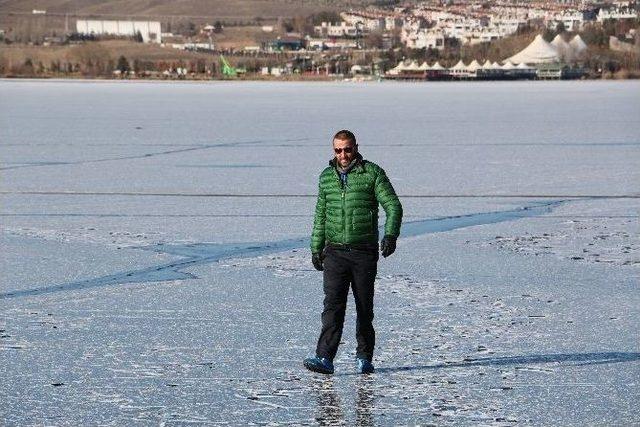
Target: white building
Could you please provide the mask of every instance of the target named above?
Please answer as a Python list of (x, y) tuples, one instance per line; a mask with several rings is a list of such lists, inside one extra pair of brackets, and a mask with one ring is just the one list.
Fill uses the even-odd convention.
[(360, 25), (365, 29), (370, 31), (386, 30), (386, 17), (375, 14), (371, 14), (350, 12), (344, 12), (340, 14), (340, 15), (343, 20), (348, 23), (355, 26)]
[(527, 23), (527, 19), (524, 17), (500, 16), (493, 16), (490, 20), (490, 26), (495, 27), (498, 32), (503, 35), (508, 35), (516, 33), (519, 27), (523, 26)]
[(485, 29), (482, 30), (473, 32), (464, 39), (464, 43), (472, 45), (477, 44), (484, 43), (488, 43), (499, 39), (505, 36), (497, 30)]
[(156, 21), (130, 21), (108, 20), (77, 20), (76, 25), (76, 32), (83, 34), (129, 36), (135, 36), (139, 31), (144, 42), (161, 43), (161, 29), (160, 22)]
[(417, 49), (428, 48), (441, 50), (444, 49), (444, 40), (445, 38), (443, 33), (439, 31), (432, 31), (425, 29), (421, 29), (416, 31), (410, 30), (406, 32), (402, 38), (404, 43), (408, 48)]
[(324, 37), (354, 37), (358, 35), (360, 27), (358, 24), (349, 24), (346, 22), (341, 22), (337, 24), (322, 22), (320, 26), (315, 26), (314, 31), (317, 36)]
[(332, 39), (324, 41), (324, 46), (329, 49), (354, 49), (358, 47), (356, 41), (352, 40), (345, 39), (341, 40)]
[[(429, 38), (433, 39), (435, 33), (437, 37), (457, 39), (463, 44), (474, 44), (491, 42), (516, 33), (519, 28), (527, 23), (529, 19), (527, 13), (529, 9), (520, 7), (498, 7), (496, 11), (492, 11), (487, 14), (479, 14), (474, 10), (467, 15), (460, 10), (451, 11), (435, 9), (431, 7), (424, 6), (418, 8), (411, 17), (405, 18), (401, 35), (401, 42), (410, 47), (429, 47), (430, 42)], [(475, 5), (470, 5), (471, 9), (478, 9)], [(438, 40), (437, 48), (440, 48)]]
[(384, 29), (388, 31), (392, 30), (399, 26), (401, 26), (401, 20), (398, 19), (392, 16), (388, 16), (384, 18), (385, 20)]
[(307, 37), (306, 39), (307, 45), (307, 49), (312, 50), (337, 49), (354, 49), (358, 47), (356, 40), (350, 39), (317, 38), (313, 38)]
[(597, 18), (598, 23), (608, 19), (632, 19), (640, 17), (640, 13), (627, 8), (622, 8), (618, 9), (600, 9)]
[(547, 18), (547, 26), (550, 28), (556, 28), (558, 24), (562, 23), (565, 29), (572, 32), (579, 31), (582, 27), (584, 23), (584, 17), (581, 11), (574, 10), (572, 11), (567, 11), (553, 15)]

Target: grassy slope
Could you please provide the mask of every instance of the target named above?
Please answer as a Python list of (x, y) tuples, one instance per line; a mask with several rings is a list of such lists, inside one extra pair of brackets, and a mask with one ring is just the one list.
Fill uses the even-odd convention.
[(252, 19), (258, 16), (267, 17), (306, 15), (311, 13), (329, 9), (345, 8), (351, 5), (372, 3), (370, 0), (365, 0), (350, 2), (346, 0), (172, 0), (45, 0), (0, 0), (0, 9), (3, 13), (16, 12), (30, 12), (34, 9), (45, 9), (51, 13), (104, 14), (155, 16), (159, 17), (168, 15), (226, 17)]
[(89, 52), (94, 52), (106, 61), (110, 59), (115, 60), (121, 55), (132, 59), (149, 60), (160, 60), (173, 61), (195, 59), (199, 57), (212, 57), (170, 48), (163, 48), (157, 45), (143, 44), (122, 40), (109, 40), (111, 41), (93, 42), (82, 45), (53, 46), (49, 47), (16, 45), (0, 46), (0, 55), (12, 64), (22, 64), (29, 57), (34, 63), (41, 62), (48, 64), (54, 60), (60, 60), (74, 62), (82, 62), (83, 57), (87, 56)]

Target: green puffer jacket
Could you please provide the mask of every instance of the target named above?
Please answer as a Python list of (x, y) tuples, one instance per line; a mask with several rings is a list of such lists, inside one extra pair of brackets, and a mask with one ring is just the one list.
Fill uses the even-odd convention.
[(378, 244), (378, 204), (382, 205), (386, 214), (385, 235), (399, 236), (403, 210), (401, 204), (384, 170), (376, 164), (362, 159), (361, 155), (357, 153), (357, 162), (347, 175), (347, 186), (343, 187), (333, 159), (320, 175), (318, 196), (311, 240), (311, 253), (320, 253), (328, 243), (347, 244)]

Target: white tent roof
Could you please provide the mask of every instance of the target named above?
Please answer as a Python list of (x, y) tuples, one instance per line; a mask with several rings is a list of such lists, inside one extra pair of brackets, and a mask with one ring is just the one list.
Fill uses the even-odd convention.
[(467, 70), (467, 68), (463, 62), (461, 59), (459, 62), (449, 69), (452, 70)]
[(507, 60), (503, 66), (501, 68), (504, 70), (511, 70), (516, 68), (514, 64), (509, 60)]
[(545, 41), (541, 35), (537, 35), (533, 41), (528, 46), (518, 53), (509, 58), (508, 61), (519, 63), (523, 62), (535, 64), (542, 63), (555, 62), (560, 60), (560, 55), (555, 47)]
[(422, 63), (419, 67), (420, 70), (425, 71), (429, 69), (429, 66), (426, 61)]
[(551, 45), (555, 47), (562, 46), (567, 46), (568, 44), (560, 34), (557, 34), (554, 39), (550, 42)]
[(492, 63), (488, 60), (486, 60), (482, 66), (483, 69), (487, 69), (488, 70), (493, 69), (493, 67)]
[(562, 60), (567, 61), (571, 61), (573, 58), (573, 48), (558, 34), (551, 43), (551, 46), (555, 47), (558, 52), (558, 54)]
[(586, 44), (579, 35), (576, 35), (569, 43), (574, 49), (578, 48), (581, 50), (587, 49), (587, 45)]
[(569, 43), (569, 44), (573, 50), (574, 54), (578, 55), (582, 53), (587, 50), (587, 46), (580, 36), (581, 35), (576, 35)]
[(413, 63), (412, 62), (408, 63), (405, 63), (405, 61), (400, 61), (396, 67), (389, 71), (393, 72), (393, 74), (397, 74), (404, 71), (410, 70)]
[(417, 62), (415, 61), (411, 61), (411, 62), (408, 66), (404, 67), (404, 70), (407, 71), (420, 71), (420, 68)]
[(477, 60), (473, 60), (468, 66), (467, 69), (472, 72), (476, 72), (477, 70), (482, 68), (482, 67)]
[(445, 68), (438, 63), (440, 62), (436, 62), (433, 66), (430, 67), (431, 70), (444, 70)]
[(572, 55), (572, 47), (558, 34), (553, 40), (550, 44), (555, 48), (560, 56), (565, 59), (569, 59)]
[(404, 62), (400, 61), (397, 66), (387, 71), (388, 74), (392, 75), (396, 75), (400, 73), (402, 71), (403, 63)]
[(525, 62), (518, 64), (515, 68), (522, 70), (529, 70), (534, 68), (529, 66), (528, 66)]

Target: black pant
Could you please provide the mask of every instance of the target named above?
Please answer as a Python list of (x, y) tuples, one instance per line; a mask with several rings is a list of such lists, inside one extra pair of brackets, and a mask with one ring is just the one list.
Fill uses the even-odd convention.
[(372, 323), (374, 316), (373, 308), (374, 292), (374, 283), (377, 272), (378, 250), (338, 249), (330, 246), (325, 249), (323, 280), (324, 284), (324, 309), (322, 313), (322, 330), (318, 341), (316, 355), (334, 360), (342, 334), (349, 287), (351, 286), (355, 300), (357, 316), (356, 328), (357, 348), (357, 357), (361, 357), (371, 361), (375, 344), (375, 333)]

